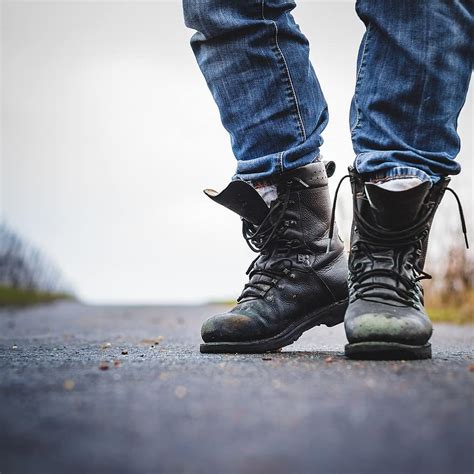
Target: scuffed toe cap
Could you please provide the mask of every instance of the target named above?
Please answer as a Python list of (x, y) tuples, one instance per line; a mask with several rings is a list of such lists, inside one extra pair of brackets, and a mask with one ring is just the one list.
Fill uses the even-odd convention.
[(262, 334), (262, 328), (256, 319), (245, 315), (230, 313), (226, 313), (214, 316), (205, 321), (201, 330), (201, 336), (204, 342), (239, 342), (257, 340)]
[(344, 322), (347, 338), (350, 343), (365, 342), (396, 342), (404, 344), (423, 345), (428, 341), (432, 333), (432, 325), (425, 313), (410, 307), (394, 307), (379, 303), (362, 301), (357, 301), (349, 306)]

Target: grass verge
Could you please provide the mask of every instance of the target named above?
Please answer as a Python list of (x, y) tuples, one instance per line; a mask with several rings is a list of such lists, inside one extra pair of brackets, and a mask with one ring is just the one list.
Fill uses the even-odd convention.
[(71, 295), (60, 293), (43, 292), (29, 289), (22, 289), (0, 286), (0, 307), (7, 306), (23, 306), (51, 302), (64, 299), (72, 299)]
[(432, 308), (428, 307), (427, 311), (430, 318), (433, 322), (443, 322), (457, 324), (473, 324), (474, 320), (471, 308), (447, 307), (436, 308)]

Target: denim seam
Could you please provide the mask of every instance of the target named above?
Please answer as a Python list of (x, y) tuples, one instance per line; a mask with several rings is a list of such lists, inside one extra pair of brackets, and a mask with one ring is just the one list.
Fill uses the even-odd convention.
[[(273, 49), (277, 58), (282, 66), (289, 88), (290, 95), (293, 103), (290, 102), (290, 105), (295, 107), (296, 111), (296, 117), (299, 131), (302, 136), (303, 142), (306, 141), (306, 133), (298, 101), (286, 59), (279, 45), (278, 36), (279, 31), (276, 22), (273, 20), (267, 20), (265, 16), (265, 0), (261, 0), (261, 11), (262, 19), (266, 21), (271, 21), (275, 29), (275, 44)], [(283, 152), (280, 155), (280, 163), (281, 171), (283, 171)]]
[(357, 76), (354, 95), (354, 100), (356, 108), (356, 120), (354, 125), (351, 129), (351, 135), (354, 140), (354, 133), (356, 129), (360, 127), (360, 118), (361, 114), (358, 99), (358, 94), (360, 89), (360, 85), (362, 80), (364, 76), (366, 61), (368, 49), (368, 44), (371, 28), (371, 24), (368, 22), (365, 38), (362, 54), (361, 61), (357, 72)]
[(418, 175), (413, 174), (411, 175), (405, 175), (396, 174), (392, 175), (386, 176), (382, 178), (372, 178), (371, 182), (380, 183), (384, 183), (392, 180), (409, 179), (415, 178), (419, 179), (422, 178)]

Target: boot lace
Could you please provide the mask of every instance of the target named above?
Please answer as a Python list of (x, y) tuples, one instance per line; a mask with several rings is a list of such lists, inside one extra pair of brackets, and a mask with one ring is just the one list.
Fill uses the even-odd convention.
[[(289, 206), (294, 203), (290, 197), (296, 183), (306, 188), (310, 187), (301, 178), (294, 178), (287, 182), (287, 188), (285, 194), (277, 198), (272, 204), (268, 213), (262, 222), (257, 226), (242, 218), (242, 234), (250, 249), (259, 254), (251, 263), (246, 272), (249, 277), (249, 281), (236, 301), (240, 302), (244, 299), (251, 298), (263, 298), (271, 287), (276, 286), (282, 277), (296, 278), (292, 271), (293, 261), (288, 254), (302, 245), (299, 240), (289, 240), (284, 234), (289, 227), (296, 225), (298, 221), (285, 219)], [(270, 257), (278, 257), (269, 263)]]
[[(349, 289), (351, 302), (357, 299), (380, 302), (394, 306), (412, 306), (418, 310), (422, 304), (423, 291), (420, 281), (424, 279), (432, 279), (431, 275), (423, 271), (420, 264), (423, 254), (423, 240), (428, 236), (430, 220), (436, 207), (434, 203), (430, 203), (430, 209), (414, 226), (398, 231), (394, 231), (375, 226), (366, 220), (354, 205), (354, 229), (358, 231), (359, 239), (351, 248), (352, 257), (349, 266)], [(449, 187), (445, 189), (450, 191), (456, 200), (466, 247), (469, 248), (465, 219), (460, 199), (454, 190)], [(346, 175), (340, 181), (336, 190), (331, 216), (328, 250), (329, 251), (333, 235), (337, 197), (342, 182), (351, 175)], [(385, 268), (380, 264), (391, 258), (391, 268)], [(363, 270), (368, 261), (373, 267), (369, 270)], [(403, 270), (410, 273), (403, 274)]]

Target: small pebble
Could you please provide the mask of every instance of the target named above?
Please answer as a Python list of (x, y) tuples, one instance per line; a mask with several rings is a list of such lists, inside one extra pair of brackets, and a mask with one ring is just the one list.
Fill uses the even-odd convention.
[(470, 364), (469, 366), (469, 370), (470, 372), (474, 372), (474, 364)]
[(128, 350), (122, 350), (121, 353), (123, 355), (128, 355)]
[(109, 368), (109, 363), (104, 361), (99, 364), (99, 369), (102, 370), (108, 370)]
[(330, 357), (327, 357), (323, 360), (327, 363), (331, 363), (335, 360), (333, 358), (329, 356)]
[(10, 348), (14, 350), (18, 348), (18, 346), (16, 345), (14, 345)]
[(120, 367), (121, 363), (119, 360), (114, 360), (113, 364), (115, 365), (113, 366), (117, 368)]
[(140, 342), (143, 344), (155, 346), (155, 345), (159, 345), (160, 343), (164, 338), (163, 336), (159, 336), (151, 339), (144, 339)]
[(262, 357), (263, 362), (264, 361), (269, 361), (273, 359), (270, 357)]
[(69, 391), (73, 390), (75, 386), (75, 382), (71, 379), (66, 379), (63, 384), (63, 388), (68, 391)]
[(281, 381), (277, 379), (273, 379), (272, 381), (272, 385), (273, 387), (279, 389), (277, 388), (282, 388), (283, 386), (283, 385)]
[(111, 343), (110, 342), (106, 342), (104, 343), (103, 343), (101, 347), (103, 348), (101, 349), (106, 349), (111, 347)]
[(179, 385), (181, 386), (177, 386), (174, 393), (175, 393), (175, 396), (179, 399), (183, 399), (187, 394), (187, 388), (184, 386)]
[(372, 388), (376, 387), (376, 383), (374, 379), (370, 378), (369, 378), (365, 380), (366, 386), (370, 388)]

